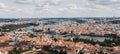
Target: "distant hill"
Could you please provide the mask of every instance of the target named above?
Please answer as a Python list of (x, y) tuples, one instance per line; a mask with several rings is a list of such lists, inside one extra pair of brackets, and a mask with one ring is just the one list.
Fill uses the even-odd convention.
[(6, 19), (0, 18), (0, 22), (15, 22), (19, 20), (17, 19)]

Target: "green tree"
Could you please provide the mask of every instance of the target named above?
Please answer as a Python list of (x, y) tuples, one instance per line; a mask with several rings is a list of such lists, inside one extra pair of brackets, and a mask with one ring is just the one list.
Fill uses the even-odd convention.
[(56, 38), (52, 39), (56, 42), (59, 40)]
[(98, 54), (104, 54), (103, 50), (101, 48), (100, 51)]
[(81, 40), (77, 37), (73, 39), (73, 42), (77, 43), (78, 42)]
[(13, 50), (9, 51), (9, 54), (20, 54), (24, 51), (21, 49), (14, 48)]

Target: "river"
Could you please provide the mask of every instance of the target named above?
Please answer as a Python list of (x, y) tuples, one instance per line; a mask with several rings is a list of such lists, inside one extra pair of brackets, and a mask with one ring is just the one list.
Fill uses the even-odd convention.
[[(91, 39), (100, 41), (101, 42), (102, 42), (106, 39), (112, 39), (114, 38), (103, 37), (95, 36), (97, 37), (87, 36), (80, 35), (79, 38), (86, 39), (92, 40)], [(34, 28), (34, 26), (29, 26), (31, 27), (22, 28), (26, 31), (31, 33), (35, 33), (32, 31), (32, 28)], [(65, 38), (75, 38), (75, 36), (71, 37), (72, 36), (68, 36)], [(54, 36), (51, 34), (45, 34), (48, 36)], [(56, 36), (62, 36), (60, 35), (53, 35)]]
[[(82, 39), (86, 39), (93, 40), (91, 39), (96, 40), (102, 42), (106, 39), (114, 39), (112, 38), (108, 37), (110, 38), (106, 37), (101, 37), (97, 36), (95, 37), (89, 36), (85, 36), (81, 35), (78, 37)], [(75, 36), (71, 37), (72, 36), (68, 36), (65, 38), (75, 38)]]

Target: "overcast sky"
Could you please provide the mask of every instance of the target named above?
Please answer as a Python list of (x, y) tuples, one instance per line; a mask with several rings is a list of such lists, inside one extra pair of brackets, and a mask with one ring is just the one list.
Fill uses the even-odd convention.
[(115, 16), (119, 16), (120, 14), (120, 0), (0, 0), (0, 17), (10, 17), (8, 18), (15, 17), (41, 17), (39, 18), (48, 17), (87, 17), (91, 16), (89, 17), (100, 16), (104, 17)]

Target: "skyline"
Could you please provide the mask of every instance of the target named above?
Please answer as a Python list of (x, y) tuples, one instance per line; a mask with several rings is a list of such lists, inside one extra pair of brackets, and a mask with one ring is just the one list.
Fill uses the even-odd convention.
[(114, 16), (119, 17), (120, 13), (119, 14), (120, 10), (120, 6), (119, 8), (120, 2), (119, 0), (79, 0), (81, 1), (77, 0), (68, 0), (70, 1), (66, 0), (0, 0), (0, 18), (47, 18), (58, 17), (56, 18), (63, 17), (100, 17), (98, 16), (103, 17), (110, 17)]

